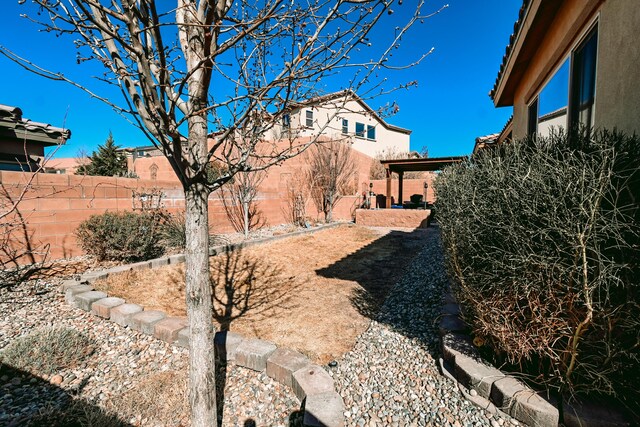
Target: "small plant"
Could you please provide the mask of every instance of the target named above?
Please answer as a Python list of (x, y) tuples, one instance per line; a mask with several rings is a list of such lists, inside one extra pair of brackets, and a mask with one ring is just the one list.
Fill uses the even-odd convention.
[(185, 215), (182, 211), (181, 213), (171, 214), (166, 214), (162, 222), (161, 232), (162, 238), (162, 244), (168, 249), (173, 248), (184, 249), (186, 245)]
[(100, 260), (112, 260), (129, 262), (150, 259), (162, 255), (164, 248), (161, 243), (162, 237), (162, 219), (167, 215), (160, 211), (153, 211), (133, 212), (107, 213), (92, 216), (78, 227), (76, 234), (84, 251), (89, 254), (94, 255)]
[(49, 327), (36, 330), (25, 336), (18, 338), (10, 343), (0, 354), (0, 361), (4, 364), (29, 372), (35, 375), (51, 375), (65, 368), (72, 368), (87, 358), (94, 350), (94, 342), (82, 333), (74, 329), (63, 327)]

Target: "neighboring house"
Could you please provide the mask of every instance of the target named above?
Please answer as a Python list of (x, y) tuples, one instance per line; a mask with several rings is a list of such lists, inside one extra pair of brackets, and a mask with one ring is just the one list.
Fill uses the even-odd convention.
[(34, 122), (22, 117), (22, 112), (20, 108), (0, 104), (0, 170), (17, 171), (35, 171), (44, 166), (42, 163), (45, 157), (45, 147), (55, 146), (64, 144), (71, 136), (71, 130), (54, 127), (45, 123)]
[(615, 128), (629, 133), (640, 132), (640, 83), (637, 76), (640, 66), (640, 49), (638, 45), (640, 26), (640, 3), (636, 0), (525, 0), (516, 23), (493, 89), (490, 93), (496, 107), (513, 106), (513, 117), (497, 138), (500, 143), (511, 137), (518, 139), (534, 133), (546, 135), (554, 128), (566, 128), (578, 124), (593, 127)]
[(313, 98), (303, 103), (293, 104), (289, 113), (284, 116), (281, 123), (270, 130), (267, 139), (282, 139), (290, 136), (299, 137), (308, 137), (320, 134), (336, 140), (344, 140), (352, 144), (352, 148), (371, 157), (387, 152), (405, 153), (410, 151), (410, 130), (394, 126), (388, 123), (356, 94), (347, 90)]

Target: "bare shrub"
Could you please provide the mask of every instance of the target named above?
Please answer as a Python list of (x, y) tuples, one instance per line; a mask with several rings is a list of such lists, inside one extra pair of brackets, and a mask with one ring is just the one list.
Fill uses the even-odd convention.
[(457, 286), (457, 292), (476, 335), (486, 339), (498, 353), (512, 363), (521, 365), (536, 381), (558, 392), (569, 394), (589, 391), (616, 396), (631, 405), (640, 401), (637, 386), (640, 376), (638, 285), (640, 281), (640, 206), (639, 138), (606, 131), (594, 132), (590, 138), (577, 130), (572, 137), (562, 134), (507, 145), (493, 151), (483, 151), (466, 163), (448, 168), (437, 178), (438, 212), (450, 272)]
[(261, 228), (265, 225), (266, 221), (259, 209), (256, 199), (258, 194), (259, 187), (265, 177), (264, 171), (250, 171), (237, 173), (233, 179), (224, 186), (220, 187), (220, 191), (223, 204), (227, 217), (237, 232), (244, 232), (246, 237), (249, 231)]
[(357, 171), (357, 167), (353, 157), (350, 145), (342, 141), (332, 141), (325, 143), (319, 144), (312, 148), (309, 158), (309, 167), (307, 173), (307, 181), (309, 185), (311, 197), (318, 211), (324, 214), (326, 222), (332, 222), (332, 212), (334, 207), (343, 195), (354, 193), (356, 189), (353, 184)]
[[(386, 174), (385, 169), (380, 160), (389, 160), (408, 159), (414, 157), (427, 157), (428, 153), (427, 149), (424, 146), (420, 154), (413, 152), (401, 152), (396, 149), (392, 148), (384, 152), (376, 154), (376, 155), (372, 161), (370, 168), (370, 179), (375, 180), (379, 180), (386, 179)], [(404, 179), (419, 179), (425, 176), (425, 172), (404, 172)]]
[(63, 327), (46, 327), (34, 331), (27, 335), (13, 340), (0, 354), (0, 361), (15, 368), (30, 372), (36, 375), (50, 375), (64, 368), (71, 368), (86, 359), (94, 350), (95, 343), (85, 335), (74, 329)]
[(310, 195), (310, 188), (304, 171), (300, 170), (296, 170), (288, 179), (286, 183), (286, 193), (284, 198), (285, 204), (283, 209), (285, 216), (289, 221), (291, 223), (297, 226), (304, 226), (307, 220), (306, 206)]

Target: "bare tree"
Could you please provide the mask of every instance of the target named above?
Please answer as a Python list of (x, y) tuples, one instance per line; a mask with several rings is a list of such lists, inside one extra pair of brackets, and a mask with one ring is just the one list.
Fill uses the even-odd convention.
[(309, 158), (308, 181), (312, 199), (319, 212), (323, 212), (326, 222), (331, 222), (333, 209), (343, 195), (353, 193), (356, 189), (354, 185), (357, 169), (350, 146), (346, 141), (332, 141), (331, 142), (316, 146), (310, 152)]
[(265, 220), (258, 206), (256, 199), (258, 193), (258, 189), (265, 177), (264, 171), (249, 171), (236, 174), (233, 179), (224, 186), (220, 187), (220, 193), (224, 208), (228, 218), (235, 230), (243, 233), (246, 239), (250, 230), (258, 229), (265, 225)]
[[(423, 147), (420, 153), (414, 152), (403, 152), (393, 149), (377, 154), (372, 161), (370, 169), (370, 179), (379, 180), (386, 178), (386, 174), (385, 169), (380, 160), (391, 160), (415, 158), (428, 157), (428, 151), (426, 147)], [(425, 172), (404, 172), (404, 179), (420, 179), (425, 177)]]
[[(387, 92), (377, 74), (382, 69), (396, 69), (419, 63), (429, 53), (419, 54), (413, 64), (392, 64), (388, 59), (410, 27), (432, 15), (422, 13), (423, 1), (419, 1), (406, 21), (387, 31), (388, 43), (380, 48), (372, 47), (368, 38), (375, 27), (393, 13), (394, 0), (312, 0), (304, 3), (280, 0), (257, 2), (246, 0), (182, 0), (157, 2), (153, 0), (32, 0), (50, 20), (42, 23), (47, 31), (72, 38), (78, 50), (78, 62), (99, 61), (105, 68), (105, 74), (97, 79), (122, 91), (124, 103), (115, 101), (82, 83), (71, 80), (61, 73), (46, 70), (2, 47), (0, 52), (28, 69), (48, 78), (67, 82), (109, 105), (139, 127), (154, 145), (163, 151), (183, 186), (186, 202), (186, 299), (190, 330), (190, 400), (193, 426), (209, 425), (216, 419), (211, 288), (208, 272), (208, 198), (211, 192), (229, 181), (239, 172), (266, 169), (306, 150), (325, 129), (320, 125), (314, 137), (283, 142), (267, 141), (263, 137), (287, 116), (293, 106), (301, 106), (318, 93), (314, 87), (323, 77), (340, 73), (340, 84), (364, 97)], [(207, 167), (212, 161), (225, 165), (226, 174), (211, 179)]]
[(293, 224), (297, 226), (304, 226), (307, 220), (306, 207), (310, 192), (309, 184), (307, 181), (307, 171), (301, 168), (294, 171), (288, 178), (286, 182), (286, 193), (284, 196), (285, 203), (283, 207), (283, 212), (286, 218)]

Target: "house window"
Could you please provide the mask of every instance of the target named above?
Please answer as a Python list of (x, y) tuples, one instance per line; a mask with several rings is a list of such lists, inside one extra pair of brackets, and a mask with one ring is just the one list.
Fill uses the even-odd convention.
[(342, 133), (344, 134), (348, 134), (348, 120), (346, 119), (342, 119)]
[(570, 115), (570, 123), (572, 126), (580, 124), (588, 128), (593, 127), (594, 119), (595, 85), (596, 73), (597, 47), (597, 26), (592, 31), (582, 43), (574, 52), (572, 57), (571, 78)]
[(569, 94), (569, 59), (567, 58), (545, 85), (538, 96), (537, 129), (538, 134), (544, 136), (549, 136), (552, 132), (556, 132), (563, 128), (566, 129), (568, 123), (567, 118), (567, 110)]
[(284, 114), (282, 120), (282, 121), (283, 128), (287, 128), (286, 129), (290, 128), (290, 115), (288, 114)]
[(306, 127), (312, 127), (313, 125), (313, 111), (311, 110), (306, 110)]
[(375, 132), (375, 127), (371, 125), (367, 125), (367, 139), (374, 140), (376, 139)]
[(364, 137), (365, 135), (365, 125), (362, 123), (356, 122), (355, 128), (355, 132), (357, 137)]

